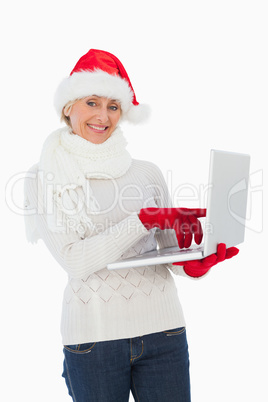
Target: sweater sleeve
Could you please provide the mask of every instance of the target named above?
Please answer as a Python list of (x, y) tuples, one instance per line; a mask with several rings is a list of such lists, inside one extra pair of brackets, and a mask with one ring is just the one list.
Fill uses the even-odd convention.
[(38, 199), (38, 191), (37, 180), (30, 179), (25, 181), (25, 191), (28, 211), (37, 212), (31, 216), (26, 217), (26, 220), (31, 220), (31, 224), (32, 230), (35, 234), (35, 239), (41, 238), (44, 242), (54, 257), (71, 277), (80, 279), (106, 267), (107, 264), (119, 259), (126, 250), (142, 238), (148, 235), (148, 231), (141, 222), (135, 212), (118, 223), (108, 228), (101, 233), (81, 240), (79, 236), (73, 232), (67, 234), (53, 232), (48, 228), (45, 215), (36, 211), (43, 209), (40, 206), (40, 199)]

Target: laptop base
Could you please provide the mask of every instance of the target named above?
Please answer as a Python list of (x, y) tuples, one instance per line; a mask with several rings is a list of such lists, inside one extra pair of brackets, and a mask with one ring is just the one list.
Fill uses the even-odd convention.
[(185, 249), (181, 249), (178, 247), (172, 247), (164, 248), (159, 250), (155, 250), (139, 255), (109, 264), (107, 266), (108, 269), (113, 269), (134, 268), (144, 266), (154, 265), (184, 261), (194, 260), (203, 258), (203, 252), (204, 248), (201, 244), (200, 246), (194, 244), (189, 248)]

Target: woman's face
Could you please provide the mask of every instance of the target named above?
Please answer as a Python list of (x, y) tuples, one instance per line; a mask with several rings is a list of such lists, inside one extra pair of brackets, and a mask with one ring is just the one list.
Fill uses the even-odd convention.
[(77, 101), (71, 108), (68, 114), (74, 135), (75, 134), (95, 144), (99, 144), (105, 142), (111, 135), (117, 125), (121, 115), (121, 111), (120, 102), (118, 101), (103, 97), (99, 97), (94, 95)]

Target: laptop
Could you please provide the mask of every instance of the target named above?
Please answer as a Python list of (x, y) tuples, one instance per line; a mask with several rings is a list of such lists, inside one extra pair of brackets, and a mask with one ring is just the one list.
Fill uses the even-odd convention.
[(108, 269), (134, 268), (136, 267), (169, 263), (200, 259), (216, 252), (218, 243), (225, 243), (227, 247), (236, 246), (244, 241), (249, 176), (250, 156), (245, 154), (216, 150), (212, 149), (210, 153), (209, 175), (207, 199), (207, 211), (205, 220), (202, 223), (204, 235), (202, 245), (192, 244), (190, 248), (185, 249), (180, 249), (178, 246), (159, 249), (129, 258), (118, 260), (107, 265)]

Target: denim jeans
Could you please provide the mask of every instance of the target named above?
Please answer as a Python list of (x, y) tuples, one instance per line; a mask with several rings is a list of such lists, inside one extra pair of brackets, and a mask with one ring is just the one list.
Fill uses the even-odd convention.
[(141, 402), (190, 402), (190, 388), (188, 347), (185, 328), (178, 328), (171, 330), (134, 338), (76, 345), (63, 346), (65, 355), (63, 376), (73, 401), (80, 402), (128, 402), (130, 390), (135, 400)]

